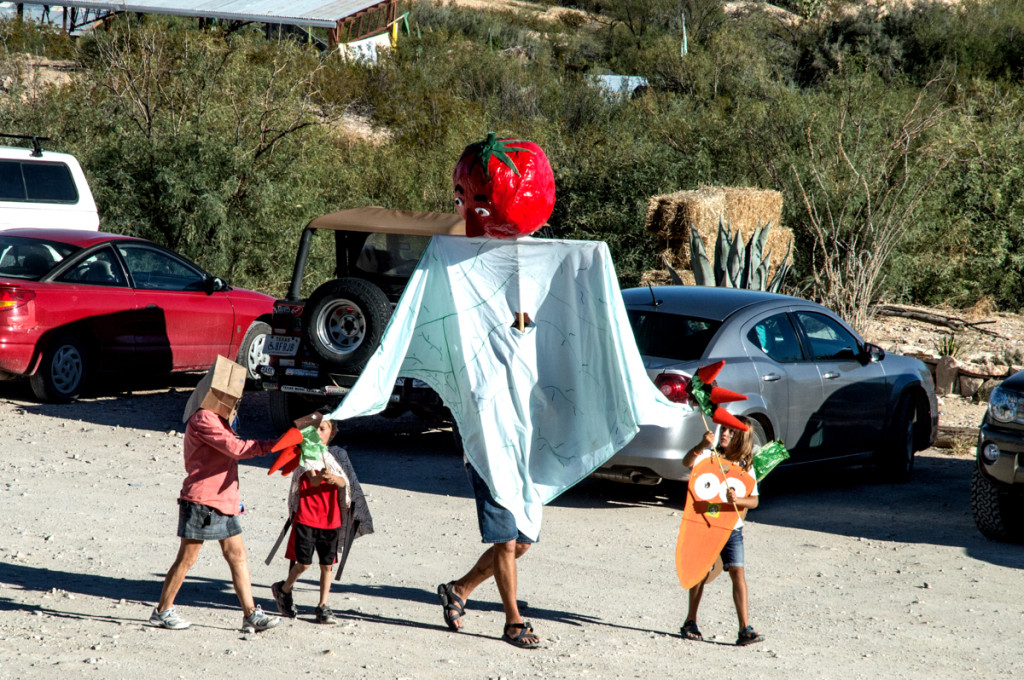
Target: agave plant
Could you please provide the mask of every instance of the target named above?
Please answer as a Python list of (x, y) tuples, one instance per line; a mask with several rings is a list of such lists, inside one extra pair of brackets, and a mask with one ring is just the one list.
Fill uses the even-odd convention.
[(733, 234), (720, 217), (715, 249), (715, 259), (713, 268), (707, 256), (702, 240), (694, 228), (690, 230), (690, 243), (691, 265), (696, 285), (708, 285), (778, 292), (788, 271), (792, 245), (790, 244), (781, 264), (769, 282), (769, 272), (770, 250), (766, 254), (764, 250), (771, 225), (770, 221), (763, 225), (759, 222), (747, 243), (743, 244), (738, 231)]

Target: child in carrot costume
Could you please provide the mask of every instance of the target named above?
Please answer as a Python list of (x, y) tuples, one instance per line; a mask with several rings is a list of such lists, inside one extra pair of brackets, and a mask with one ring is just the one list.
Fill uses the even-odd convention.
[[(744, 556), (742, 530), (742, 514), (738, 511), (736, 524), (721, 554), (724, 569), (729, 572), (732, 582), (733, 599), (736, 607), (739, 626), (737, 645), (748, 645), (764, 640), (764, 636), (755, 631), (748, 621), (748, 599), (744, 568)], [(747, 470), (751, 468), (753, 453), (753, 442), (750, 420), (739, 416), (738, 421), (747, 429), (737, 429), (726, 426), (722, 428), (717, 454)], [(689, 605), (686, 620), (680, 631), (684, 639), (703, 640), (702, 635), (696, 623), (698, 610), (707, 578), (689, 590)], [(700, 443), (689, 451), (683, 459), (683, 464), (692, 469), (699, 461), (714, 454), (714, 433), (706, 431)], [(755, 483), (751, 493), (745, 497), (737, 498), (733, 489), (729, 489), (726, 496), (728, 502), (741, 511), (758, 507), (758, 491)]]

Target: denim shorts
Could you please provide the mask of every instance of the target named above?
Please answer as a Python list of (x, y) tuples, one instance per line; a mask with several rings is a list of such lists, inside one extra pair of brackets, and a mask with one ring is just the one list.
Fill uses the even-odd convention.
[(744, 549), (742, 533), (742, 527), (732, 531), (727, 541), (720, 554), (723, 564), (723, 569), (726, 570), (732, 567), (744, 567)]
[(182, 538), (194, 540), (223, 540), (242, 533), (242, 527), (238, 516), (225, 515), (213, 508), (179, 498), (179, 515), (177, 535)]
[(512, 541), (529, 544), (535, 542), (518, 531), (513, 514), (495, 501), (486, 483), (475, 470), (472, 465), (467, 463), (466, 468), (473, 491), (476, 503), (479, 528), (483, 543), (505, 543)]

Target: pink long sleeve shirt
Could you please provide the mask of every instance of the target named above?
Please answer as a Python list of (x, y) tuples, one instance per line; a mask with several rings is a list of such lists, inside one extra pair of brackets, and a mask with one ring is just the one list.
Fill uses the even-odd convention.
[(226, 421), (212, 411), (199, 408), (188, 421), (184, 437), (184, 461), (187, 474), (180, 495), (181, 499), (212, 507), (224, 515), (237, 515), (240, 509), (240, 499), (238, 483), (238, 460), (266, 455), (274, 441), (242, 440), (231, 430)]

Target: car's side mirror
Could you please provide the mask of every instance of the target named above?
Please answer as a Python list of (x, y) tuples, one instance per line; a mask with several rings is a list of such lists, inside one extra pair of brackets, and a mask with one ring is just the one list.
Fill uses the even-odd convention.
[(227, 284), (221, 277), (208, 277), (203, 282), (203, 290), (207, 295), (211, 295), (215, 292), (218, 292), (227, 289)]
[(884, 359), (885, 355), (884, 349), (872, 343), (865, 343), (862, 351), (858, 357), (861, 363), (865, 365), (869, 363), (879, 362)]

